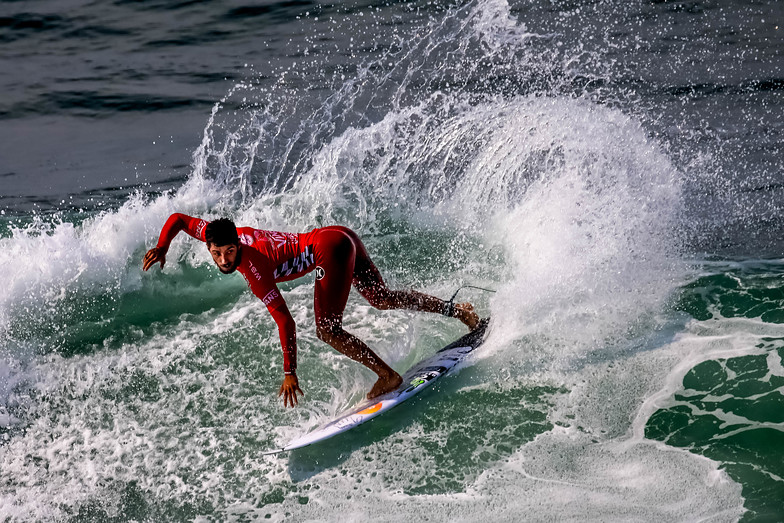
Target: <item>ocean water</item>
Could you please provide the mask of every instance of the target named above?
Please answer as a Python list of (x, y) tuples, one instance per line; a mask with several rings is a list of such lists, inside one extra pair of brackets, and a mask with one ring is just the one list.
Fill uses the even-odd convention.
[[(784, 521), (784, 278), (781, 195), (784, 189), (784, 4), (775, 0), (631, 1), (310, 2), (25, 0), (0, 2), (0, 267), (0, 521), (479, 521)], [(374, 382), (372, 374), (317, 340), (313, 326), (312, 275), (281, 286), (298, 326), (300, 383), (306, 394), (297, 409), (284, 409), (276, 396), (283, 365), (275, 325), (239, 275), (219, 275), (203, 245), (184, 237), (173, 242), (164, 270), (140, 271), (141, 259), (171, 212), (232, 219), (243, 225), (291, 232), (339, 222), (358, 230), (389, 285), (449, 297), (462, 285), (482, 286), (459, 293), (492, 320), (486, 342), (462, 368), (409, 405), (324, 444), (269, 458), (260, 453), (309, 430), (358, 401)], [(353, 292), (346, 313), (345, 325), (400, 371), (465, 333), (463, 325), (439, 316), (373, 309)]]

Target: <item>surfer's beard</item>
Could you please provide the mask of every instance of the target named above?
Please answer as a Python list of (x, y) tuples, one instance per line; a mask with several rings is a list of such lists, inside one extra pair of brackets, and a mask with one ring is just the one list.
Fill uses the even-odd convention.
[(238, 264), (236, 261), (232, 266), (226, 269), (220, 266), (218, 266), (219, 270), (224, 274), (230, 274), (236, 271)]

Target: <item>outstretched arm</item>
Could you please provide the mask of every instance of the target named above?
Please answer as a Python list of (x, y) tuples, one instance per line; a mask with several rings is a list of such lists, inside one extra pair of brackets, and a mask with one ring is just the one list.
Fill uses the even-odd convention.
[(157, 263), (163, 268), (170, 243), (180, 231), (184, 231), (191, 236), (204, 242), (204, 229), (206, 228), (207, 222), (203, 220), (179, 213), (173, 213), (167, 220), (163, 227), (158, 240), (157, 246), (149, 250), (146, 254), (143, 261), (143, 270), (146, 271), (152, 266)]
[(296, 372), (297, 363), (296, 358), (296, 324), (274, 280), (273, 269), (269, 264), (269, 260), (253, 249), (244, 249), (243, 254), (243, 263), (247, 263), (252, 269), (240, 271), (246, 279), (252, 292), (266, 305), (278, 328), (283, 355), (284, 379), (278, 395), (283, 397), (284, 406), (294, 406), (298, 404), (297, 392), (304, 394), (299, 387)]

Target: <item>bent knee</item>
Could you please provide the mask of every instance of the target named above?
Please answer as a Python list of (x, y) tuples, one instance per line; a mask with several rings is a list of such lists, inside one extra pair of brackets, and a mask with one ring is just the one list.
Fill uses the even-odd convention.
[(321, 340), (328, 343), (333, 340), (338, 339), (345, 335), (345, 332), (342, 326), (342, 322), (338, 320), (318, 320), (316, 326), (317, 337)]

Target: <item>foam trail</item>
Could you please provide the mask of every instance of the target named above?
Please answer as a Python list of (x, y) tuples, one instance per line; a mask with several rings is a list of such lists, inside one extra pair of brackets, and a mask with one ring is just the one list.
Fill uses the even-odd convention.
[[(0, 427), (24, 426), (24, 421), (11, 413), (25, 410), (19, 399), (40, 380), (35, 358), (54, 352), (59, 352), (71, 344), (81, 351), (80, 332), (88, 333), (108, 326), (107, 336), (113, 334), (110, 325), (124, 297), (142, 288), (141, 257), (145, 249), (154, 245), (161, 225), (171, 212), (186, 210), (203, 211), (215, 204), (216, 193), (200, 180), (195, 180), (174, 196), (166, 194), (150, 202), (137, 194), (115, 211), (98, 213), (77, 225), (58, 219), (48, 222), (38, 217), (24, 227), (11, 228), (11, 237), (0, 238), (0, 261), (6, 269), (6, 290), (0, 297), (0, 375), (4, 376), (0, 390)], [(177, 271), (177, 258), (187, 257), (193, 265), (207, 263), (207, 254), (186, 242), (175, 242), (168, 256), (167, 271)]]

